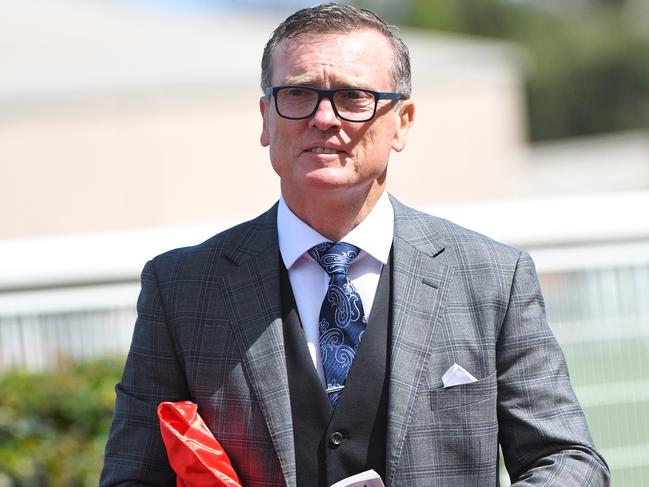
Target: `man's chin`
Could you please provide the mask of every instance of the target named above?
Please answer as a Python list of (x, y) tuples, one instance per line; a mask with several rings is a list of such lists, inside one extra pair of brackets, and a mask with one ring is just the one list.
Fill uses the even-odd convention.
[(354, 172), (349, 167), (336, 167), (331, 166), (321, 168), (311, 171), (304, 176), (304, 187), (309, 189), (338, 190), (343, 190), (347, 188), (351, 189), (358, 184), (358, 182)]

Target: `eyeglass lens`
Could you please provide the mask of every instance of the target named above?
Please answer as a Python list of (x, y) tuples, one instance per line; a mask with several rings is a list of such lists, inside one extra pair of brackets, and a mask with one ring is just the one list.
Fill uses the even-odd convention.
[[(333, 92), (333, 103), (339, 115), (343, 118), (353, 121), (364, 121), (370, 119), (373, 115), (376, 102), (375, 97), (372, 92), (356, 89), (351, 89)], [(277, 90), (277, 108), (281, 116), (292, 118), (304, 118), (309, 116), (315, 111), (319, 96), (317, 92), (309, 88), (297, 87), (289, 87)]]

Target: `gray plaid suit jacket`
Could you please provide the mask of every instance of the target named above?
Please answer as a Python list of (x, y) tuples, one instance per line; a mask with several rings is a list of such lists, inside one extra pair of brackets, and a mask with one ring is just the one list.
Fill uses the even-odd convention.
[[(393, 247), (393, 329), (387, 446), (386, 484), (396, 487), (421, 486), (488, 486), (497, 484), (498, 443), (502, 445), (505, 464), (515, 485), (608, 486), (608, 466), (595, 450), (581, 409), (572, 391), (563, 355), (548, 327), (534, 266), (528, 255), (445, 221), (407, 208), (392, 198), (395, 214), (395, 233)], [(280, 266), (276, 226), (276, 206), (256, 219), (226, 231), (197, 246), (168, 252), (148, 262), (143, 271), (136, 326), (122, 381), (117, 386), (116, 410), (106, 449), (101, 485), (174, 485), (175, 478), (168, 465), (155, 414), (158, 402), (191, 400), (199, 404), (199, 412), (228, 453), (245, 487), (295, 485), (295, 459), (288, 382), (284, 354), (279, 286)], [(456, 362), (480, 380), (474, 383), (443, 389), (441, 375)]]

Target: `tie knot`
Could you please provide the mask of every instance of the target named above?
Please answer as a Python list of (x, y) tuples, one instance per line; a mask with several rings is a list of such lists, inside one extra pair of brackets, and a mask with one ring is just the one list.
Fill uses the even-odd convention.
[(314, 259), (329, 275), (340, 274), (346, 275), (349, 267), (355, 258), (359, 255), (360, 249), (354, 245), (344, 242), (339, 242), (335, 243), (329, 242), (324, 242), (311, 248), (308, 252)]

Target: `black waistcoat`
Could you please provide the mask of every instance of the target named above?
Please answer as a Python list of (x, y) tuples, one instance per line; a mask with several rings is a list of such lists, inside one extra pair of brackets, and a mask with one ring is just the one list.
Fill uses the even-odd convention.
[(391, 259), (383, 267), (367, 328), (346, 382), (345, 388), (335, 410), (331, 404), (313, 365), (302, 329), (287, 271), (283, 270), (281, 280), (284, 333), (296, 456), (297, 482), (298, 487), (326, 487), (343, 478), (372, 468), (385, 478), (388, 384), (390, 356), (391, 304)]

